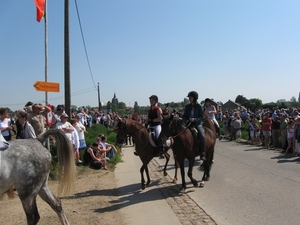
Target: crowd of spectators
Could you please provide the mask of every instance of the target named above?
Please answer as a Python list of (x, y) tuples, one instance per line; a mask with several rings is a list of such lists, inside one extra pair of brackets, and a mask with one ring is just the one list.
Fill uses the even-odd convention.
[[(86, 128), (90, 127), (94, 124), (101, 123), (107, 127), (111, 127), (115, 126), (118, 117), (117, 113), (109, 113), (97, 112), (92, 115), (87, 108), (83, 107), (79, 108), (77, 111), (73, 111), (70, 116), (65, 112), (64, 105), (57, 105), (57, 107), (50, 105), (44, 105), (37, 103), (28, 102), (23, 109), (19, 110), (14, 116), (9, 115), (7, 108), (0, 108), (0, 130), (5, 141), (11, 141), (11, 136), (15, 134), (17, 139), (32, 139), (37, 138), (47, 130), (45, 129), (59, 129), (63, 131), (73, 146), (74, 152), (74, 156), (76, 164), (81, 164), (82, 162), (80, 158), (80, 150), (85, 150), (92, 148), (93, 146), (86, 147), (85, 136)], [(109, 161), (112, 158), (114, 158), (117, 151), (116, 147), (107, 143), (104, 135), (97, 137), (94, 144), (98, 144), (99, 153), (95, 154), (91, 156), (94, 160), (98, 157), (99, 163), (95, 163), (97, 168), (101, 167), (107, 169), (106, 164), (103, 160)], [(123, 155), (121, 148), (119, 153)], [(88, 152), (90, 153), (95, 152), (90, 150)], [(16, 132), (14, 128), (14, 127), (16, 127)]]
[(218, 119), (223, 122), (223, 129), (225, 134), (231, 141), (237, 138), (241, 138), (241, 131), (243, 122), (247, 124), (248, 138), (252, 144), (261, 145), (268, 149), (273, 148), (281, 148), (283, 153), (291, 153), (299, 156), (300, 151), (299, 146), (300, 129), (298, 129), (300, 122), (300, 110), (297, 108), (291, 108), (285, 109), (274, 108), (270, 109), (257, 109), (253, 112), (250, 110), (225, 110), (224, 112), (218, 111)]

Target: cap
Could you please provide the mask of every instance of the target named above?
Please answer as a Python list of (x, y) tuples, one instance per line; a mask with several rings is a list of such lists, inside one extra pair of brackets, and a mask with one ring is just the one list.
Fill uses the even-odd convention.
[(60, 117), (63, 117), (68, 118), (69, 117), (67, 113), (62, 113)]
[(25, 106), (26, 107), (33, 105), (34, 104), (30, 101), (28, 101)]

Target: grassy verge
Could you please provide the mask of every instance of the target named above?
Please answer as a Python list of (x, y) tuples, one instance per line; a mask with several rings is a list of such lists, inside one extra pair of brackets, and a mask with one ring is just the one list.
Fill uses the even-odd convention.
[[(113, 130), (107, 128), (101, 124), (94, 124), (91, 128), (87, 128), (87, 132), (85, 134), (85, 138), (87, 145), (88, 146), (89, 146), (93, 143), (94, 143), (99, 134), (104, 134), (107, 138), (107, 142), (111, 144), (115, 144), (116, 142), (116, 135), (113, 131)], [(50, 151), (52, 155), (52, 164), (51, 166), (49, 178), (52, 180), (56, 180), (59, 178), (58, 169), (58, 162), (56, 152), (56, 146), (52, 145), (50, 149)], [(111, 159), (107, 165), (109, 170), (112, 171), (114, 170), (117, 163), (122, 162), (122, 159), (119, 153), (117, 153), (114, 158)], [(86, 172), (89, 168), (90, 167), (83, 165), (81, 165), (77, 167), (77, 172), (79, 175), (82, 173)], [(80, 153), (81, 158), (83, 158), (84, 150), (81, 150)], [(115, 147), (118, 148), (118, 146)]]

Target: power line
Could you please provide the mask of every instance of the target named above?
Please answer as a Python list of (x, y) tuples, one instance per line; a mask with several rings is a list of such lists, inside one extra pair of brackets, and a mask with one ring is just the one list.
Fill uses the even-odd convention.
[(91, 68), (88, 55), (86, 46), (84, 37), (83, 32), (83, 31), (80, 18), (77, 2), (77, 0), (75, 0), (75, 3), (77, 14), (79, 24), (82, 38), (85, 51), (86, 56), (89, 69), (93, 84), (95, 89), (97, 89), (95, 84)]

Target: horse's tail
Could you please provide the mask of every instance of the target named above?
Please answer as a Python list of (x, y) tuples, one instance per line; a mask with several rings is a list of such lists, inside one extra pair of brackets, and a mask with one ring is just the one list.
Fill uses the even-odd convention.
[(201, 171), (205, 171), (206, 169), (210, 170), (212, 166), (213, 162), (213, 158), (214, 150), (213, 150), (210, 155), (211, 156), (207, 157), (208, 158), (204, 161), (203, 162), (199, 167), (200, 172)]
[(58, 189), (58, 195), (65, 196), (67, 196), (74, 187), (76, 170), (75, 169), (74, 152), (70, 141), (64, 133), (64, 132), (58, 129), (49, 129), (49, 130), (42, 134), (38, 139), (42, 144), (50, 135), (54, 135), (56, 137), (57, 155), (58, 155), (59, 171), (60, 177)]
[(4, 195), (6, 195), (10, 198), (14, 198), (15, 194), (14, 193), (14, 188), (12, 187), (10, 187), (7, 191), (0, 195), (0, 201)]

